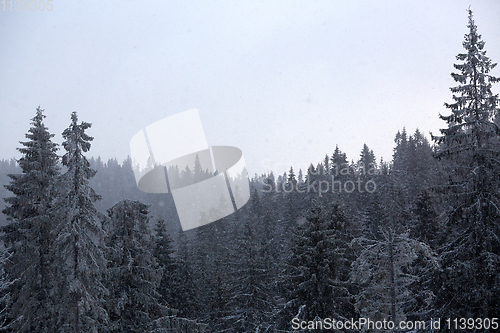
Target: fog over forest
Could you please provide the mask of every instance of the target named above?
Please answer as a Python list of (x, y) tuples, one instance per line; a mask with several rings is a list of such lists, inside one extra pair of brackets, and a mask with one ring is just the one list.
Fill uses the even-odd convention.
[[(25, 124), (26, 132), (16, 147), (20, 157), (0, 160), (1, 233), (0, 274), (0, 329), (6, 332), (303, 332), (338, 330), (342, 332), (495, 332), (500, 326), (500, 109), (496, 61), (500, 54), (486, 52), (488, 45), (481, 37), (481, 25), (470, 8), (463, 16), (462, 49), (453, 64), (451, 92), (440, 113), (435, 114), (442, 128), (429, 136), (426, 127), (410, 131), (403, 127), (393, 134), (391, 159), (378, 157), (367, 135), (357, 154), (349, 157), (335, 141), (321, 159), (311, 161), (307, 168), (289, 164), (285, 173), (269, 171), (248, 175), (249, 200), (244, 199), (248, 168), (234, 177), (225, 170), (206, 168), (202, 154), (192, 154), (192, 167), (170, 167), (154, 161), (148, 136), (144, 133), (151, 155), (147, 169), (160, 171), (169, 193), (145, 193), (138, 188), (138, 164), (131, 156), (123, 160), (94, 158), (92, 152), (99, 139), (90, 135), (96, 123), (76, 112), (68, 112), (66, 128), (49, 128), (49, 110), (43, 105), (33, 106), (31, 122)], [(230, 196), (218, 198), (214, 187), (192, 194), (192, 212), (200, 226), (185, 228), (173, 190), (213, 179), (222, 174)], [(196, 210), (205, 196), (219, 202), (206, 211)], [(225, 207), (235, 208), (228, 214), (223, 214)], [(292, 156), (292, 147), (282, 147)], [(232, 186), (243, 180), (245, 186)], [(320, 121), (330, 121), (328, 114)]]

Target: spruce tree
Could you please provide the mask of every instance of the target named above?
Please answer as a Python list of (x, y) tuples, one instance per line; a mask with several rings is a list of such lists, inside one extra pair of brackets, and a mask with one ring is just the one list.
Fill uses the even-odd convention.
[[(173, 254), (176, 250), (173, 250), (173, 242), (170, 236), (167, 231), (166, 226), (165, 220), (161, 219), (158, 219), (155, 225), (154, 230), (155, 233), (153, 237), (153, 254), (159, 266), (163, 271), (162, 283), (159, 289), (168, 292), (170, 288), (169, 283), (173, 281), (168, 275), (172, 273), (175, 268)], [(164, 296), (164, 300), (168, 300), (167, 294), (163, 294), (160, 290), (160, 293)]]
[(342, 172), (348, 165), (348, 163), (346, 154), (341, 151), (337, 145), (335, 150), (333, 154), (332, 155), (330, 163), (330, 174), (336, 177), (337, 178), (341, 178), (339, 177), (344, 174)]
[[(228, 290), (230, 295), (227, 314), (222, 320), (222, 326), (219, 332), (249, 332), (264, 331), (263, 327), (268, 327), (273, 305), (270, 278), (270, 270), (265, 260), (269, 258), (263, 250), (259, 234), (259, 227), (258, 214), (253, 210), (258, 208), (259, 203), (254, 194), (251, 199), (253, 206), (247, 206), (239, 212), (240, 218), (243, 222), (242, 230), (235, 236), (233, 253), (230, 258), (229, 267), (230, 273), (228, 277), (230, 281)], [(254, 188), (252, 193), (256, 192)]]
[(440, 181), (438, 171), (437, 161), (433, 158), (433, 151), (427, 139), (417, 129), (413, 135), (408, 136), (404, 127), (402, 133), (398, 132), (395, 139), (396, 145), (394, 149), (393, 160), (391, 171), (395, 186), (398, 187), (401, 194), (399, 200), (409, 206), (418, 199), (417, 196), (430, 186), (437, 186)]
[(175, 263), (176, 267), (175, 276), (178, 282), (175, 286), (174, 290), (171, 294), (176, 294), (171, 306), (178, 311), (178, 316), (191, 319), (195, 319), (199, 316), (200, 308), (200, 304), (199, 299), (196, 298), (196, 287), (194, 281), (192, 262), (192, 254), (188, 246), (188, 241), (185, 233), (180, 227), (177, 240), (178, 248), (177, 255), (175, 258)]
[(162, 276), (159, 284), (158, 291), (161, 297), (160, 298), (162, 304), (176, 310), (175, 311), (179, 317), (192, 318), (196, 313), (194, 295), (195, 289), (189, 267), (187, 261), (187, 246), (185, 236), (181, 228), (179, 236), (179, 251), (174, 258), (173, 242), (166, 229), (166, 225), (164, 219), (159, 219), (154, 228), (155, 234), (153, 238), (153, 254), (159, 266), (162, 270)]
[(5, 278), (8, 285), (6, 292), (9, 300), (7, 318), (11, 321), (8, 327), (17, 332), (52, 332), (51, 319), (51, 303), (49, 299), (50, 288), (53, 275), (50, 267), (51, 261), (50, 250), (53, 243), (53, 237), (51, 233), (53, 227), (51, 219), (48, 213), (51, 207), (54, 181), (59, 172), (57, 149), (57, 145), (51, 141), (53, 136), (44, 125), (44, 110), (38, 107), (36, 111), (36, 115), (32, 120), (32, 126), (26, 135), (27, 141), (21, 143), (23, 147), (17, 149), (24, 155), (18, 161), (23, 174), (10, 174), (11, 182), (5, 187), (15, 195), (5, 199), (7, 206), (2, 212), (7, 215), (9, 223), (2, 228), (2, 239), (7, 248), (8, 260), (4, 261)]
[[(424, 243), (411, 239), (406, 231), (400, 227), (401, 223), (388, 223), (384, 221), (385, 226), (380, 228), (378, 236), (373, 238), (359, 237), (353, 240), (353, 247), (358, 248), (359, 256), (352, 265), (351, 282), (360, 289), (356, 296), (356, 307), (362, 317), (369, 318), (373, 320), (390, 320), (396, 323), (403, 320), (407, 320), (407, 311), (416, 296), (422, 296), (412, 292), (411, 286), (419, 280), (419, 276), (411, 271), (413, 262), (420, 256), (435, 262), (430, 248)], [(432, 299), (432, 293), (424, 292), (428, 304)]]
[[(229, 244), (223, 240), (225, 240), (224, 234), (227, 227), (226, 223), (229, 218), (225, 218), (197, 228), (194, 240), (193, 270), (194, 280), (197, 290), (197, 298), (202, 305), (198, 318), (212, 327), (214, 327), (223, 316), (226, 306), (228, 277), (227, 279), (228, 270), (225, 267), (228, 257)], [(238, 210), (235, 215), (239, 212)]]
[(441, 276), (442, 284), (438, 289), (439, 295), (437, 305), (441, 316), (454, 317), (488, 318), (500, 313), (500, 302), (498, 296), (500, 292), (500, 219), (500, 180), (497, 176), (500, 172), (500, 130), (494, 120), (499, 111), (499, 94), (493, 94), (491, 88), (499, 79), (489, 73), (496, 65), (486, 56), (485, 45), (477, 31), (472, 12), (469, 8), (468, 32), (463, 43), (466, 52), (458, 54), (456, 58), (462, 63), (453, 65), (458, 72), (450, 74), (459, 85), (451, 88), (454, 102), (445, 105), (452, 113), (447, 116), (440, 116), (449, 126), (441, 131), (441, 136), (433, 137), (438, 146), (436, 157), (443, 159), (449, 173), (450, 183), (446, 189), (451, 208), (448, 213), (447, 224), (448, 241), (441, 251), (440, 259), (443, 269)]
[(373, 169), (377, 168), (376, 167), (376, 159), (373, 150), (370, 150), (366, 144), (364, 144), (360, 156), (360, 158), (357, 164), (358, 170), (358, 172), (362, 175), (366, 175), (370, 172), (371, 173), (373, 173)]
[(284, 293), (285, 303), (282, 317), (285, 321), (281, 323), (282, 329), (289, 329), (291, 320), (295, 317), (306, 321), (329, 318), (342, 319), (353, 317), (350, 295), (347, 287), (347, 283), (350, 261), (348, 257), (347, 219), (337, 204), (333, 206), (331, 212), (326, 211), (319, 202), (315, 200), (312, 205), (311, 211), (304, 224), (298, 225), (292, 241), (292, 252), (286, 269), (283, 273), (281, 279), (282, 292)]
[(414, 205), (413, 212), (415, 219), (411, 226), (411, 237), (427, 244), (434, 249), (437, 247), (438, 242), (442, 236), (438, 218), (438, 214), (434, 208), (434, 204), (433, 199), (428, 191), (424, 190), (418, 197)]
[(262, 256), (269, 259), (265, 260), (267, 269), (271, 270), (273, 275), (276, 275), (279, 270), (279, 248), (280, 244), (275, 220), (278, 220), (279, 213), (276, 200), (277, 195), (276, 190), (276, 186), (274, 176), (272, 172), (263, 178), (264, 190), (260, 199), (256, 189), (255, 188), (251, 198), (253, 204), (255, 202), (261, 212), (261, 223), (260, 232)]
[(151, 251), (152, 246), (148, 226), (148, 206), (138, 201), (122, 200), (108, 210), (109, 220), (105, 223), (108, 266), (106, 273), (106, 282), (109, 292), (106, 304), (110, 321), (109, 332), (146, 332), (151, 322), (166, 314), (167, 308), (159, 303), (160, 295), (157, 290), (161, 279), (162, 269), (158, 265)]
[[(0, 160), (0, 184), (4, 185), (0, 187), (0, 198), (8, 198), (11, 194), (9, 190), (5, 188), (5, 185), (9, 184), (12, 179), (8, 176), (11, 174), (20, 174), (22, 171), (17, 162), (15, 158), (12, 158), (8, 160)], [(8, 224), (7, 215), (3, 214), (0, 214), (0, 226), (5, 226)], [(1, 199), (0, 202), (0, 211), (4, 210), (6, 206), (5, 199)]]
[(93, 138), (84, 133), (92, 125), (85, 122), (78, 123), (77, 113), (73, 112), (71, 116), (71, 124), (62, 134), (64, 139), (63, 146), (66, 151), (61, 161), (67, 170), (57, 182), (58, 193), (54, 202), (53, 215), (57, 225), (54, 233), (56, 237), (53, 249), (55, 281), (52, 292), (54, 296), (54, 310), (56, 314), (57, 332), (97, 332), (107, 319), (107, 314), (104, 308), (104, 297), (106, 291), (101, 278), (106, 266), (106, 262), (101, 248), (103, 235), (101, 223), (101, 215), (94, 206), (94, 202), (101, 198), (89, 185), (89, 179), (95, 175), (96, 171), (90, 168), (89, 162), (83, 154), (89, 151)]

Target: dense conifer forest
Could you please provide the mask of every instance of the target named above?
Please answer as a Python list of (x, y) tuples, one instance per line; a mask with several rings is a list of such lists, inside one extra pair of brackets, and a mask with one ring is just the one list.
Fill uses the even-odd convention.
[[(456, 330), (482, 332), (498, 330), (500, 311), (500, 158), (499, 97), (491, 88), (499, 80), (489, 73), (496, 66), (487, 56), (471, 11), (463, 44), (464, 53), (457, 55), (451, 101), (442, 111), (443, 129), (429, 138), (420, 129), (410, 134), (403, 128), (395, 134), (393, 155), (390, 161), (379, 160), (366, 142), (358, 156), (349, 157), (332, 141), (332, 150), (305, 170), (290, 169), (285, 174), (254, 174), (250, 180), (250, 200), (242, 209), (217, 221), (189, 231), (182, 231), (171, 194), (145, 194), (136, 187), (131, 158), (122, 161), (88, 158), (93, 138), (86, 133), (92, 124), (79, 120), (76, 111), (69, 116), (61, 145), (52, 141), (54, 135), (44, 124), (44, 110), (38, 107), (19, 150), (22, 158), (0, 161), (0, 196), (4, 198), (1, 237), (4, 246), (0, 264), (0, 328), (6, 332), (286, 332), (316, 329), (326, 331), (335, 322), (337, 331), (406, 331), (431, 332)], [(180, 177), (204, 177), (203, 170), (182, 171)], [(372, 322), (373, 326), (361, 325), (360, 317)]]

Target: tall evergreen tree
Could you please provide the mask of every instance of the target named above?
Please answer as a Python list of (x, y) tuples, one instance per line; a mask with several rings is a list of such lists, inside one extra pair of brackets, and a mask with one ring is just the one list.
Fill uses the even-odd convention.
[(10, 174), (11, 183), (5, 187), (15, 195), (5, 199), (7, 206), (2, 212), (7, 215), (9, 224), (2, 228), (2, 239), (7, 248), (8, 256), (4, 266), (6, 282), (9, 282), (8, 292), (10, 301), (7, 317), (13, 321), (7, 326), (18, 332), (52, 332), (51, 321), (52, 307), (49, 298), (50, 287), (53, 277), (50, 267), (51, 260), (50, 251), (53, 241), (51, 233), (53, 226), (48, 212), (51, 206), (54, 181), (59, 172), (57, 150), (57, 145), (51, 141), (53, 136), (44, 125), (44, 110), (38, 107), (36, 111), (36, 115), (32, 120), (32, 126), (26, 135), (27, 141), (21, 143), (23, 147), (17, 149), (24, 155), (18, 161), (22, 174)]
[(57, 322), (57, 332), (97, 332), (102, 325), (107, 321), (107, 314), (104, 308), (104, 298), (106, 291), (101, 278), (106, 266), (106, 262), (101, 248), (103, 236), (103, 232), (101, 224), (101, 215), (94, 206), (94, 202), (101, 198), (89, 185), (89, 179), (95, 175), (96, 171), (90, 168), (89, 162), (83, 154), (89, 151), (93, 138), (84, 133), (92, 125), (85, 122), (78, 123), (77, 113), (73, 112), (71, 116), (71, 124), (63, 133), (63, 146), (66, 151), (62, 159), (62, 163), (67, 169), (57, 182), (58, 194), (54, 202), (53, 215), (57, 223), (55, 232), (57, 236), (53, 249), (55, 274), (56, 278), (52, 292), (54, 296), (54, 310)]
[(227, 285), (228, 280), (227, 276), (228, 272), (225, 266), (227, 259), (228, 244), (223, 242), (223, 230), (228, 227), (224, 224), (228, 219), (226, 218), (202, 226), (196, 229), (193, 263), (193, 271), (197, 288), (197, 297), (204, 306), (200, 310), (199, 318), (211, 326), (214, 327), (223, 316), (226, 307)]
[(396, 145), (394, 149), (393, 160), (391, 171), (395, 186), (399, 188), (400, 195), (399, 199), (408, 206), (417, 200), (417, 196), (430, 186), (435, 186), (440, 182), (438, 171), (437, 161), (433, 157), (433, 151), (427, 139), (421, 133), (418, 128), (412, 136), (408, 136), (404, 127), (402, 132), (398, 132), (395, 139)]
[(334, 206), (330, 214), (315, 200), (312, 206), (310, 214), (304, 224), (298, 225), (293, 240), (292, 252), (286, 269), (283, 274), (281, 283), (286, 302), (283, 313), (284, 320), (281, 324), (283, 329), (289, 329), (291, 320), (295, 317), (306, 321), (318, 319), (330, 318), (343, 319), (353, 317), (352, 308), (346, 284), (348, 277), (348, 268), (350, 263), (346, 256), (348, 238), (346, 238), (347, 222), (346, 218), (338, 206)]
[(155, 225), (154, 230), (155, 233), (153, 237), (153, 254), (159, 267), (162, 269), (162, 278), (158, 290), (165, 304), (171, 304), (171, 300), (170, 293), (174, 293), (173, 289), (174, 283), (175, 264), (173, 256), (174, 251), (173, 248), (173, 242), (168, 233), (166, 227), (165, 220), (159, 218)]
[[(278, 235), (276, 233), (276, 220), (278, 220), (279, 213), (276, 200), (277, 196), (274, 176), (271, 171), (263, 180), (264, 186), (262, 196), (260, 199), (256, 189), (252, 193), (252, 207), (257, 210), (257, 214), (261, 213), (261, 226), (260, 231), (262, 256), (269, 259), (265, 261), (267, 265), (267, 269), (272, 270), (273, 274), (277, 276), (279, 261), (278, 261), (280, 250), (280, 243)], [(254, 201), (257, 205), (253, 205)]]
[(330, 174), (336, 176), (334, 177), (338, 177), (341, 175), (346, 175), (345, 172), (348, 167), (348, 163), (346, 154), (341, 151), (337, 145), (331, 158), (330, 165)]
[(194, 318), (196, 311), (195, 289), (188, 261), (187, 241), (182, 228), (179, 232), (179, 250), (176, 256), (174, 256), (173, 242), (166, 229), (166, 222), (160, 218), (155, 225), (154, 245), (153, 254), (159, 266), (162, 270), (162, 276), (159, 284), (158, 291), (161, 297), (160, 298), (162, 304), (171, 308), (180, 316), (186, 318)]
[(259, 202), (256, 196), (256, 191), (252, 191), (251, 206), (246, 206), (240, 213), (240, 218), (243, 222), (242, 230), (235, 236), (234, 253), (231, 257), (228, 267), (230, 271), (229, 277), (230, 281), (229, 292), (231, 296), (228, 302), (228, 311), (223, 321), (223, 328), (220, 332), (251, 332), (262, 331), (269, 326), (269, 320), (273, 307), (270, 278), (270, 269), (265, 260), (269, 258), (263, 250), (259, 234), (259, 216), (257, 212)]
[(177, 255), (175, 258), (175, 277), (177, 282), (171, 294), (175, 296), (170, 305), (178, 311), (178, 316), (186, 318), (194, 319), (199, 316), (200, 308), (200, 304), (199, 299), (196, 298), (196, 287), (194, 281), (192, 262), (192, 254), (188, 246), (188, 241), (185, 233), (180, 227), (177, 240), (178, 248)]
[[(395, 223), (389, 223), (384, 228), (380, 228), (380, 236), (373, 238), (360, 237), (353, 240), (353, 245), (359, 248), (359, 256), (353, 264), (351, 274), (351, 282), (359, 286), (360, 291), (356, 296), (356, 306), (362, 317), (367, 317), (373, 320), (382, 320), (387, 319), (396, 323), (403, 320), (408, 320), (406, 311), (417, 295), (412, 293), (410, 288), (419, 278), (417, 274), (412, 274), (411, 265), (420, 255), (433, 260), (432, 252), (428, 246), (424, 243), (416, 241), (410, 238), (407, 232), (403, 230)], [(432, 293), (426, 293), (428, 304), (432, 299)]]
[(373, 174), (377, 166), (376, 163), (376, 159), (373, 150), (370, 150), (366, 144), (364, 144), (360, 156), (360, 158), (357, 164), (358, 172), (362, 175)]
[(459, 85), (451, 88), (454, 102), (444, 105), (452, 111), (450, 116), (440, 116), (448, 125), (435, 140), (438, 145), (437, 157), (445, 160), (450, 176), (450, 183), (447, 194), (452, 207), (448, 214), (447, 223), (449, 238), (446, 246), (442, 249), (440, 259), (443, 266), (442, 285), (438, 290), (440, 294), (436, 306), (440, 311), (440, 316), (455, 317), (488, 318), (500, 312), (500, 302), (498, 296), (500, 292), (500, 210), (500, 180), (497, 176), (500, 172), (500, 129), (493, 120), (498, 115), (499, 96), (491, 92), (492, 84), (498, 82), (498, 78), (488, 74), (496, 65), (486, 56), (485, 45), (477, 31), (472, 12), (469, 8), (468, 32), (463, 43), (466, 52), (457, 55), (457, 60), (463, 63), (453, 65), (459, 73), (452, 73), (452, 77)]
[[(160, 295), (157, 290), (161, 279), (161, 269), (158, 265), (151, 251), (152, 247), (148, 226), (147, 205), (137, 201), (122, 200), (108, 210), (109, 221), (105, 224), (106, 233), (106, 244), (108, 248), (108, 266), (106, 276), (107, 287), (110, 293), (106, 303), (110, 319), (109, 332), (146, 332), (152, 321), (166, 314), (166, 307), (159, 303)], [(166, 251), (162, 251), (162, 255), (168, 255), (168, 244)]]
[(270, 327), (271, 315), (273, 308), (273, 282), (270, 275), (272, 268), (270, 260), (271, 256), (266, 245), (263, 241), (268, 231), (267, 226), (262, 224), (262, 208), (257, 190), (251, 182), (251, 191), (250, 202), (236, 214), (238, 223), (234, 225), (235, 233), (231, 241), (232, 253), (229, 259), (228, 289), (229, 295), (226, 314), (221, 323), (221, 332), (249, 332), (264, 331), (264, 327)]
[(437, 244), (441, 237), (441, 232), (438, 218), (438, 214), (433, 207), (434, 204), (431, 196), (428, 191), (424, 190), (418, 197), (413, 210), (413, 214), (415, 215), (415, 220), (411, 226), (411, 236), (417, 240), (426, 243), (434, 249), (437, 247)]

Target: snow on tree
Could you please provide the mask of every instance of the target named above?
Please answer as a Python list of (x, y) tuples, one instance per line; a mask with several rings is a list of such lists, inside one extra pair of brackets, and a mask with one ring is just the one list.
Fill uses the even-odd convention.
[(338, 205), (333, 205), (330, 212), (324, 209), (316, 199), (313, 204), (309, 215), (304, 223), (297, 226), (292, 242), (292, 252), (286, 269), (283, 273), (281, 279), (281, 286), (286, 301), (283, 311), (283, 329), (289, 329), (291, 319), (295, 317), (306, 321), (326, 318), (343, 319), (352, 317), (351, 297), (347, 287), (347, 282), (350, 262), (348, 252), (347, 219)]
[[(369, 318), (374, 321), (379, 320), (391, 320), (396, 323), (407, 319), (405, 310), (410, 304), (415, 296), (411, 291), (410, 286), (420, 278), (416, 275), (412, 274), (411, 265), (421, 254), (433, 260), (432, 252), (426, 244), (411, 239), (406, 231), (400, 231), (393, 223), (392, 226), (380, 227), (379, 236), (370, 238), (364, 236), (353, 239), (352, 246), (359, 249), (359, 256), (352, 265), (351, 276), (351, 282), (359, 287), (360, 291), (356, 296), (356, 305), (361, 317)], [(432, 301), (432, 294), (427, 292), (427, 302)]]
[(10, 320), (8, 310), (11, 303), (11, 294), (9, 290), (12, 285), (12, 281), (8, 281), (8, 276), (6, 273), (5, 267), (8, 260), (8, 252), (3, 248), (0, 252), (0, 327), (4, 328)]
[(196, 229), (196, 233), (194, 239), (193, 271), (195, 285), (197, 286), (197, 296), (203, 305), (200, 308), (199, 318), (210, 325), (216, 325), (219, 320), (223, 317), (226, 309), (228, 274), (226, 266), (228, 256), (229, 246), (225, 229), (229, 229), (226, 224), (229, 218), (227, 217), (222, 219), (200, 227)]
[(106, 263), (101, 247), (103, 235), (101, 223), (101, 215), (94, 206), (94, 201), (101, 199), (89, 185), (89, 179), (95, 175), (96, 171), (90, 168), (89, 162), (84, 155), (90, 149), (93, 138), (84, 133), (92, 125), (85, 122), (78, 123), (77, 113), (73, 112), (71, 116), (71, 124), (62, 134), (64, 139), (63, 146), (66, 151), (62, 158), (62, 163), (67, 169), (57, 182), (58, 193), (53, 203), (53, 215), (57, 224), (54, 233), (56, 237), (53, 249), (55, 279), (52, 292), (54, 296), (54, 311), (57, 328), (57, 332), (97, 332), (102, 325), (107, 322), (107, 314), (104, 308), (104, 297), (107, 292), (101, 281), (101, 274), (105, 271)]
[(252, 207), (247, 206), (239, 212), (243, 224), (242, 229), (235, 237), (235, 246), (228, 265), (229, 273), (229, 292), (232, 296), (228, 302), (228, 310), (226, 315), (222, 320), (222, 326), (218, 332), (254, 332), (262, 330), (269, 321), (273, 307), (270, 278), (270, 270), (266, 261), (267, 257), (259, 238), (259, 217), (254, 209), (258, 207), (258, 200), (254, 190), (251, 197)]
[(57, 145), (51, 141), (54, 134), (49, 133), (43, 122), (45, 116), (42, 109), (38, 107), (26, 137), (29, 141), (21, 142), (23, 147), (17, 149), (24, 155), (18, 161), (22, 174), (10, 174), (11, 182), (5, 187), (15, 195), (5, 199), (7, 206), (2, 212), (8, 216), (8, 225), (2, 227), (2, 239), (7, 248), (7, 260), (4, 261), (5, 279), (8, 284), (7, 292), (9, 300), (7, 318), (12, 321), (6, 326), (17, 332), (52, 332), (51, 321), (52, 308), (49, 298), (49, 294), (53, 277), (50, 267), (51, 260), (50, 251), (53, 241), (51, 231), (53, 227), (49, 214), (53, 192), (53, 183), (59, 172), (57, 149)]
[(442, 231), (440, 227), (439, 218), (438, 214), (434, 208), (434, 204), (433, 199), (429, 191), (424, 190), (417, 198), (412, 212), (415, 218), (411, 226), (410, 236), (415, 239), (428, 244), (431, 248), (435, 249), (442, 235), (441, 236)]
[(171, 304), (170, 293), (174, 294), (173, 287), (174, 275), (176, 267), (173, 256), (172, 256), (175, 251), (173, 248), (173, 242), (168, 233), (166, 227), (165, 220), (159, 219), (155, 224), (153, 240), (153, 255), (159, 267), (162, 268), (162, 277), (158, 290), (163, 300), (167, 304)]
[(272, 271), (272, 276), (276, 276), (279, 271), (279, 266), (280, 262), (278, 261), (280, 250), (280, 244), (278, 235), (276, 233), (276, 222), (279, 218), (280, 213), (277, 205), (276, 198), (277, 197), (275, 180), (272, 172), (263, 178), (264, 190), (261, 198), (254, 187), (251, 198), (252, 206), (252, 210), (260, 220), (260, 225), (259, 232), (261, 243), (261, 255), (265, 258), (266, 268), (270, 271)]
[(185, 232), (180, 227), (177, 240), (178, 247), (177, 254), (175, 258), (175, 272), (173, 272), (173, 276), (175, 283), (173, 283), (173, 290), (169, 293), (170, 297), (171, 306), (178, 311), (178, 316), (193, 319), (199, 315), (200, 307), (199, 299), (196, 298), (196, 287), (194, 281), (192, 258), (192, 254), (188, 246), (188, 240)]
[(195, 290), (187, 257), (188, 253), (185, 235), (181, 227), (179, 234), (179, 248), (178, 255), (174, 257), (175, 250), (173, 248), (173, 242), (166, 229), (166, 224), (163, 219), (159, 219), (154, 227), (155, 234), (153, 238), (153, 254), (157, 262), (163, 273), (158, 287), (158, 291), (161, 296), (160, 299), (162, 304), (174, 309), (178, 316), (188, 318), (192, 318), (196, 312), (196, 307)]
[(161, 279), (162, 269), (158, 265), (150, 249), (153, 248), (148, 227), (148, 206), (138, 201), (122, 200), (108, 210), (109, 219), (105, 223), (108, 266), (106, 273), (106, 285), (109, 291), (106, 304), (110, 322), (108, 328), (109, 332), (146, 332), (151, 322), (165, 315), (167, 308), (159, 303), (160, 295), (157, 290)]
[(393, 161), (391, 172), (397, 183), (401, 189), (401, 193), (404, 197), (407, 203), (413, 202), (419, 194), (423, 192), (425, 188), (437, 184), (439, 180), (437, 176), (438, 172), (437, 162), (433, 156), (433, 151), (426, 137), (417, 129), (413, 135), (408, 136), (406, 130), (403, 128), (402, 132), (398, 132), (395, 139), (396, 147), (394, 148)]
[(471, 10), (469, 8), (468, 32), (463, 43), (466, 52), (458, 54), (456, 58), (462, 63), (453, 65), (458, 72), (450, 74), (459, 85), (451, 88), (454, 102), (444, 105), (452, 111), (450, 116), (439, 116), (449, 125), (434, 139), (438, 146), (436, 156), (442, 160), (449, 174), (450, 182), (446, 189), (451, 208), (448, 213), (447, 225), (448, 239), (441, 251), (440, 259), (443, 269), (441, 276), (440, 296), (436, 305), (439, 315), (450, 317), (479, 317), (488, 318), (500, 313), (500, 239), (500, 196), (498, 175), (500, 171), (500, 127), (494, 122), (499, 113), (499, 95), (491, 93), (492, 84), (498, 82), (498, 78), (488, 74), (496, 66), (486, 55), (485, 44), (478, 33)]

